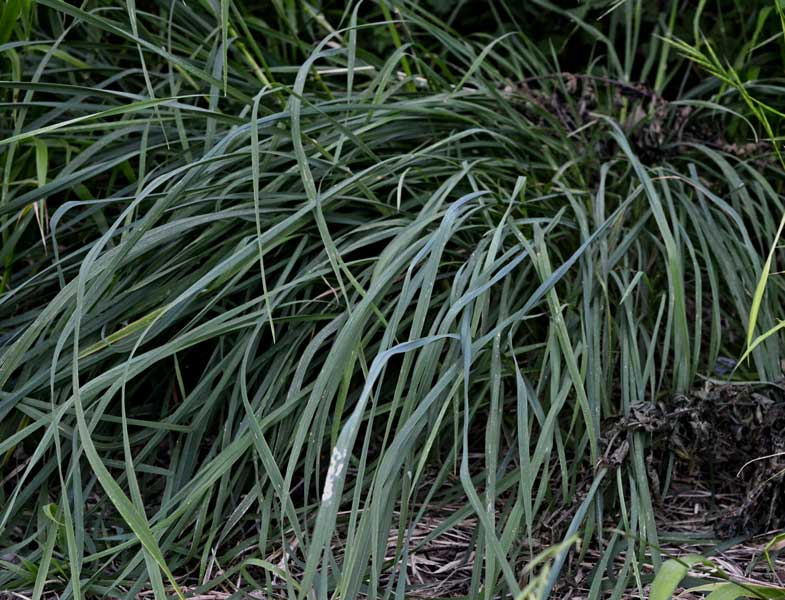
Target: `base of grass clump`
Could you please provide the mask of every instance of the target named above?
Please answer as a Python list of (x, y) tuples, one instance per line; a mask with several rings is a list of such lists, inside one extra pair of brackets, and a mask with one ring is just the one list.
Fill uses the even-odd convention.
[[(671, 528), (712, 532), (722, 539), (753, 536), (785, 527), (785, 499), (782, 476), (785, 471), (785, 399), (782, 389), (773, 385), (766, 386), (709, 383), (689, 396), (681, 396), (676, 399), (676, 410), (666, 423), (667, 434), (653, 447), (653, 456), (659, 472), (665, 476), (664, 486), (665, 496), (660, 499), (661, 512), (669, 517)], [(672, 457), (665, 455), (665, 444), (674, 449)]]
[[(567, 574), (554, 589), (552, 598), (596, 598), (598, 577), (601, 590), (615, 598), (648, 598), (649, 585), (655, 574), (656, 554), (663, 559), (703, 555), (735, 583), (780, 586), (785, 579), (785, 562), (769, 544), (785, 527), (785, 454), (785, 391), (779, 384), (707, 382), (701, 387), (662, 403), (640, 402), (630, 407), (629, 416), (608, 423), (604, 436), (605, 448), (601, 465), (618, 472), (621, 477), (605, 486), (610, 489), (626, 476), (634, 436), (646, 438), (645, 464), (659, 542), (656, 546), (620, 532), (616, 524), (625, 519), (623, 506), (612, 512), (607, 506), (603, 532), (594, 536), (584, 552), (573, 551), (566, 562)], [(564, 533), (569, 519), (582, 499), (579, 495), (553, 513), (553, 518), (542, 521), (553, 529), (541, 532), (546, 543), (555, 543)], [(680, 599), (704, 598), (703, 594), (690, 594), (684, 590), (717, 577), (703, 566), (682, 582)], [(625, 550), (631, 546), (646, 545), (646, 558), (631, 566)], [(624, 590), (623, 582), (631, 572), (637, 572), (633, 585)], [(586, 488), (595, 475), (587, 471), (586, 478)]]

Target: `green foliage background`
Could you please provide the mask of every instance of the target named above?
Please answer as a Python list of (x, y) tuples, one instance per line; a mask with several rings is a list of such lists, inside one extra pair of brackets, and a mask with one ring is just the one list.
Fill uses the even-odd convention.
[[(403, 575), (412, 527), (429, 514), (444, 514), (443, 529), (476, 517), (469, 598), (519, 593), (533, 577), (525, 567), (544, 545), (579, 536), (578, 557), (594, 548), (601, 556), (588, 584), (590, 598), (617, 596), (651, 576), (641, 565), (661, 560), (647, 460), (653, 437), (643, 431), (625, 433), (626, 453), (605, 435), (637, 402), (663, 403), (715, 374), (716, 360), (743, 352), (750, 301), (783, 210), (782, 170), (766, 137), (779, 136), (779, 118), (763, 133), (741, 93), (683, 55), (710, 47), (753, 96), (774, 106), (782, 94), (783, 44), (779, 18), (771, 2), (457, 2), (308, 3), (300, 0), (126, 1), (4, 0), (0, 22), (2, 293), (0, 297), (0, 589), (74, 597), (128, 597), (147, 589), (157, 596), (235, 587), (291, 597), (402, 597), (417, 590)], [(770, 381), (780, 377), (781, 342), (772, 335), (737, 370), (737, 378)], [(783, 286), (774, 278), (760, 306), (758, 326), (767, 330), (781, 314)], [(570, 570), (562, 546), (537, 593), (546, 596)], [(552, 533), (549, 516), (569, 515)]]

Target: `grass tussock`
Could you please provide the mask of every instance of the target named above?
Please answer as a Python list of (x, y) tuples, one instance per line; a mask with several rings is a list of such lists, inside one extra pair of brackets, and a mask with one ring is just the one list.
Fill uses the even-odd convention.
[[(356, 4), (207, 2), (5, 1), (3, 11), (19, 10), (13, 27), (0, 26), (2, 69), (0, 367), (0, 588), (39, 597), (198, 597), (381, 598), (448, 595), (482, 598), (563, 595), (620, 598), (629, 587), (641, 594), (661, 561), (661, 548), (700, 543), (661, 518), (680, 448), (660, 428), (640, 426), (642, 414), (672, 414), (706, 379), (721, 379), (746, 347), (749, 307), (784, 208), (782, 168), (771, 145), (780, 121), (770, 112), (761, 135), (747, 95), (772, 104), (782, 94), (778, 13), (732, 3), (720, 11), (703, 3), (585, 2), (569, 10), (543, 0), (524, 6), (390, 2)], [(775, 382), (782, 376), (780, 339), (768, 336), (733, 374), (737, 380)], [(756, 312), (760, 331), (776, 326), (785, 291), (773, 276)], [(741, 88), (713, 76), (693, 55), (709, 47), (740, 76)], [(784, 402), (774, 389), (767, 406)]]

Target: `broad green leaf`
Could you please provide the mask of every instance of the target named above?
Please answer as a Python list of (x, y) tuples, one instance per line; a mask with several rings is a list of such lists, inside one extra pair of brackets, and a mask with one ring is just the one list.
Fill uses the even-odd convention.
[(691, 555), (676, 559), (670, 559), (663, 562), (659, 570), (655, 573), (655, 577), (652, 583), (649, 598), (652, 600), (669, 600), (688, 572), (690, 567), (703, 561), (704, 557), (697, 555)]

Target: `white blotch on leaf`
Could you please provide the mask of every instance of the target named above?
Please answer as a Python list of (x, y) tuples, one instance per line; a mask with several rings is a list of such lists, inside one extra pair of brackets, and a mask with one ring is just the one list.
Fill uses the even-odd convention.
[(324, 487), (322, 498), (322, 503), (328, 502), (334, 494), (334, 486), (336, 481), (339, 476), (340, 472), (343, 468), (346, 455), (346, 451), (338, 449), (337, 447), (333, 449)]

